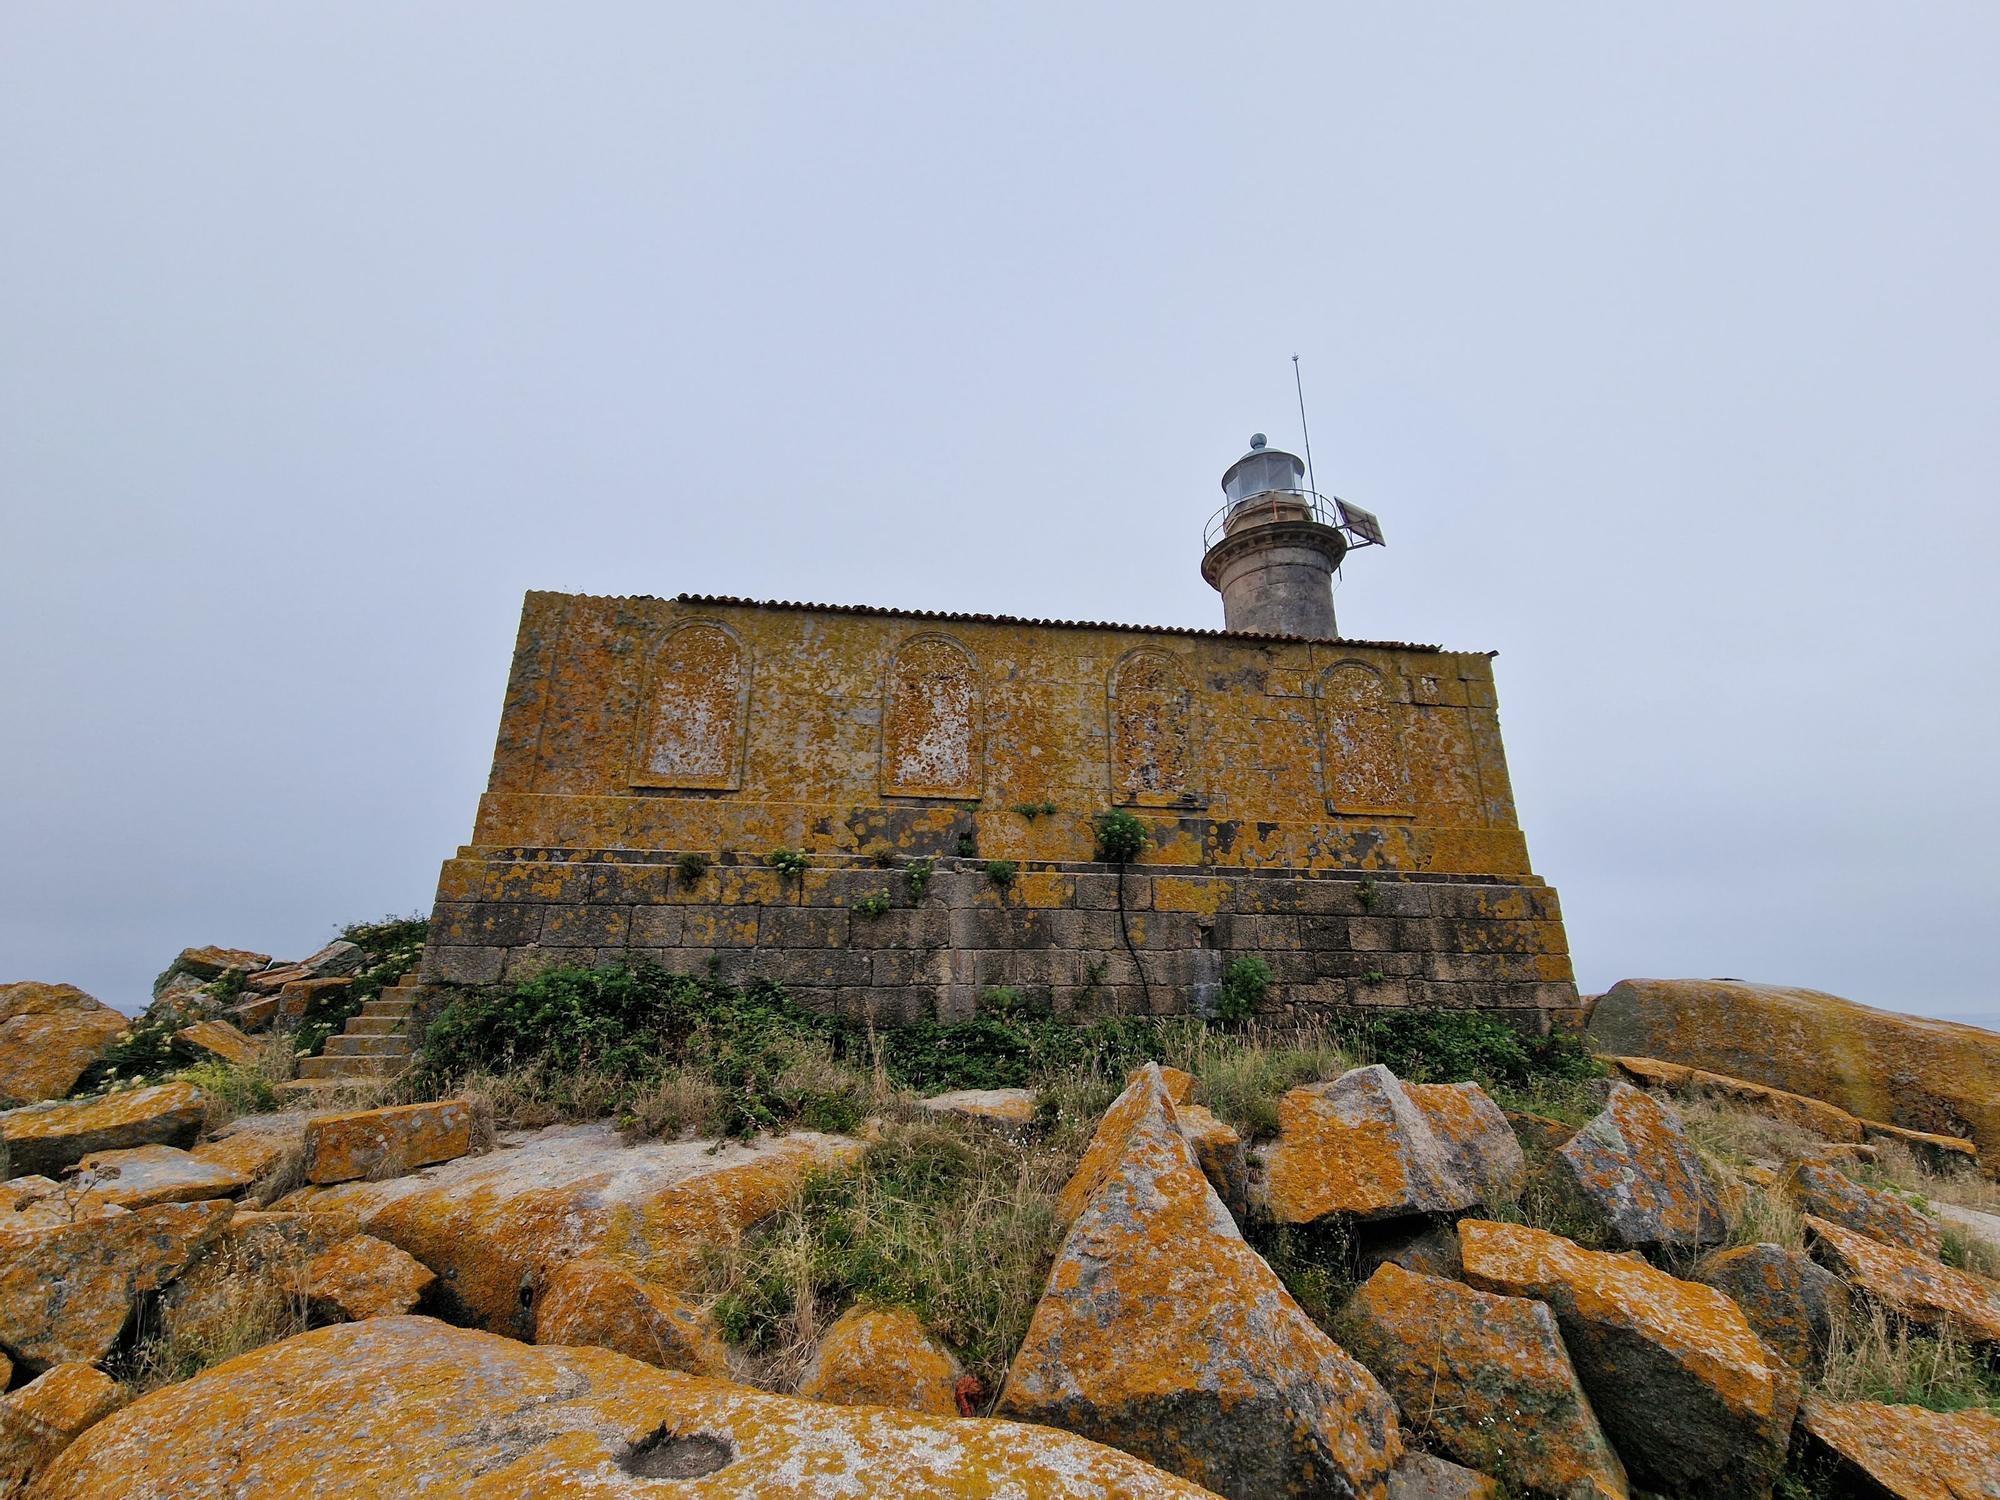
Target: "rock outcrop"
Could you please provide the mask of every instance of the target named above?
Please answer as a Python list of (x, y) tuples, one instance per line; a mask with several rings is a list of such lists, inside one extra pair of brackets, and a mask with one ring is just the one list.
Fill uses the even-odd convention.
[(305, 1296), (316, 1318), (328, 1320), (352, 1320), (409, 1313), (417, 1309), (426, 1291), (437, 1280), (432, 1272), (404, 1252), (372, 1236), (356, 1234), (321, 1252), (308, 1263), (296, 1289)]
[(203, 1020), (176, 1032), (176, 1040), (194, 1051), (235, 1066), (248, 1066), (256, 1061), (261, 1051), (260, 1044), (226, 1019)]
[(1859, 1494), (1896, 1500), (1979, 1500), (2000, 1495), (2000, 1414), (1988, 1409), (1943, 1413), (1915, 1406), (1860, 1402), (1836, 1403), (1809, 1399), (1802, 1408), (1801, 1423), (1809, 1455), (1831, 1460), (1839, 1479)]
[(716, 1148), (698, 1140), (625, 1145), (608, 1122), (501, 1136), (500, 1149), (484, 1155), (462, 1157), (411, 1176), (302, 1190), (273, 1205), (285, 1209), (349, 1213), (363, 1229), (402, 1248), (436, 1272), (460, 1307), (491, 1330), (527, 1339), (533, 1333), (535, 1305), (550, 1274), (564, 1263), (590, 1255), (606, 1257), (667, 1290), (683, 1289), (698, 1270), (703, 1256), (783, 1206), (808, 1171), (853, 1159), (864, 1148), (850, 1139), (805, 1133)]
[(1386, 1500), (1507, 1500), (1502, 1487), (1495, 1479), (1427, 1454), (1412, 1452), (1407, 1454), (1388, 1480)]
[(78, 1163), (71, 1183), (84, 1190), (78, 1202), (115, 1204), (130, 1209), (171, 1202), (190, 1202), (235, 1196), (248, 1186), (251, 1179), (237, 1171), (170, 1146), (152, 1145), (89, 1154)]
[(66, 1363), (55, 1366), (25, 1386), (0, 1398), (0, 1500), (15, 1500), (32, 1474), (48, 1465), (79, 1434), (117, 1408), (123, 1398), (119, 1386), (109, 1376), (85, 1363)]
[(1844, 1279), (1858, 1293), (1919, 1327), (1949, 1329), (1971, 1342), (1988, 1347), (2000, 1346), (2000, 1281), (1946, 1266), (1927, 1254), (1906, 1250), (1817, 1218), (1806, 1217), (1808, 1246), (1814, 1258)]
[(192, 1144), (202, 1125), (206, 1098), (193, 1084), (175, 1082), (72, 1101), (37, 1104), (0, 1113), (0, 1140), (13, 1175), (39, 1174), (53, 1177), (90, 1153), (156, 1144), (184, 1147)]
[(1605, 1059), (1639, 1087), (1717, 1097), (1834, 1142), (1863, 1142), (1863, 1123), (1838, 1106), (1772, 1087), (1661, 1059), (1616, 1056)]
[(1265, 1263), (1246, 1245), (1182, 1136), (1164, 1077), (1148, 1067), (1105, 1113), (1077, 1176), (1091, 1185), (1074, 1218), (998, 1402), (997, 1412), (1093, 1436), (1232, 1497), (1380, 1496), (1403, 1450), (1393, 1404), (1374, 1379), (1311, 1322)]
[(323, 1184), (401, 1176), (420, 1166), (447, 1161), (466, 1155), (472, 1149), (473, 1107), (464, 1100), (450, 1099), (346, 1113), (318, 1115), (308, 1121), (303, 1132), (304, 1172), (308, 1183)]
[(847, 1405), (872, 1405), (944, 1416), (959, 1415), (957, 1391), (963, 1372), (955, 1358), (924, 1327), (921, 1321), (908, 1310), (854, 1308), (842, 1316), (822, 1337), (797, 1389), (801, 1397)]
[(920, 1107), (932, 1113), (957, 1117), (992, 1126), (1009, 1135), (1021, 1135), (1033, 1125), (1038, 1107), (1038, 1096), (1034, 1090), (1022, 1088), (959, 1089), (920, 1100)]
[(2000, 1034), (1969, 1026), (1881, 1011), (1821, 992), (1720, 980), (1626, 980), (1597, 1000), (1588, 1023), (1590, 1036), (1603, 1051), (1686, 1063), (1834, 1104), (1858, 1118), (1941, 1135), (1971, 1137), (1988, 1158), (2000, 1157)]
[(64, 1097), (130, 1026), (128, 1019), (73, 985), (27, 981), (0, 985), (0, 1108)]
[(1540, 1301), (1489, 1293), (1387, 1264), (1376, 1271), (1348, 1304), (1345, 1321), (1349, 1349), (1389, 1388), (1408, 1427), (1461, 1463), (1530, 1491), (1564, 1500), (1628, 1500), (1629, 1487), (1623, 1466), (1606, 1439), (1569, 1359), (1550, 1308)]
[(98, 1500), (145, 1495), (207, 1500), (269, 1495), (422, 1495), (440, 1500), (539, 1495), (727, 1500), (933, 1500), (940, 1495), (1031, 1495), (1041, 1500), (1198, 1500), (1205, 1492), (1123, 1453), (1067, 1434), (1019, 1425), (812, 1403), (655, 1369), (606, 1350), (531, 1346), (417, 1317), (390, 1317), (340, 1325), (273, 1344), (145, 1397), (87, 1430), (36, 1480), (30, 1500)]
[(1280, 1139), (1268, 1156), (1267, 1188), (1271, 1214), (1281, 1223), (1309, 1223), (1337, 1213), (1361, 1220), (1462, 1212), (1479, 1202), (1480, 1190), (1461, 1178), (1426, 1116), (1387, 1067), (1378, 1064), (1353, 1070), (1330, 1082), (1291, 1089), (1280, 1099)]
[(1677, 1115), (1647, 1094), (1626, 1084), (1615, 1084), (1604, 1110), (1555, 1153), (1551, 1168), (1564, 1174), (1618, 1242), (1632, 1248), (1696, 1248), (1720, 1243), (1729, 1233), (1721, 1197), (1689, 1140)]
[(1600, 1421), (1634, 1480), (1672, 1495), (1737, 1500), (1768, 1494), (1783, 1461), (1801, 1389), (1796, 1372), (1764, 1347), (1735, 1303), (1714, 1288), (1679, 1280), (1632, 1257), (1583, 1250), (1561, 1237), (1524, 1226), (1467, 1220), (1459, 1225), (1466, 1280), (1479, 1289), (1546, 1302), (1555, 1314), (1566, 1346)]
[(1458, 1177), (1488, 1203), (1510, 1199), (1522, 1186), (1526, 1171), (1524, 1151), (1505, 1115), (1477, 1083), (1463, 1082), (1442, 1084), (1403, 1084), (1404, 1091), (1424, 1116), (1444, 1152), (1446, 1161)]
[(66, 1362), (99, 1363), (109, 1354), (130, 1314), (136, 1296), (166, 1284), (223, 1231), (234, 1209), (226, 1201), (192, 1204), (169, 1204), (103, 1216), (52, 1228), (0, 1230), (0, 1344), (30, 1373)]
[(1738, 1304), (1754, 1332), (1793, 1367), (1803, 1370), (1826, 1349), (1835, 1326), (1847, 1315), (1850, 1298), (1845, 1284), (1802, 1252), (1774, 1244), (1755, 1244), (1714, 1252), (1696, 1266), (1692, 1279), (1721, 1291)]
[(1942, 1228), (1936, 1221), (1893, 1194), (1861, 1184), (1831, 1166), (1802, 1162), (1794, 1164), (1785, 1175), (1782, 1186), (1800, 1213), (1824, 1220), (1923, 1255), (1938, 1256), (1942, 1248)]
[(586, 1257), (557, 1267), (543, 1288), (535, 1310), (536, 1343), (610, 1349), (659, 1368), (726, 1379), (731, 1373), (726, 1350), (706, 1314), (695, 1304), (637, 1276), (623, 1266), (602, 1258)]

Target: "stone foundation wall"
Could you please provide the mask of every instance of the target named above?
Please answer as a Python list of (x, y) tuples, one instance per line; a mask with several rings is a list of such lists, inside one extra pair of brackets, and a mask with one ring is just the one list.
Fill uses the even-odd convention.
[(767, 864), (719, 861), (697, 874), (683, 873), (674, 852), (468, 849), (445, 865), (421, 976), (426, 983), (474, 985), (517, 979), (560, 965), (596, 966), (649, 959), (675, 971), (778, 981), (806, 1003), (886, 1023), (970, 1018), (984, 989), (1007, 986), (1078, 1018), (1115, 1013), (1208, 1013), (1231, 958), (1259, 956), (1275, 975), (1265, 1011), (1300, 1018), (1355, 1007), (1433, 1006), (1484, 1010), (1534, 1033), (1582, 1019), (1555, 891), (1531, 876), (1513, 878), (1134, 865), (1122, 876), (1105, 863), (1022, 862), (1004, 887), (979, 859), (936, 858), (921, 898), (912, 891), (911, 865), (887, 866), (824, 854), (789, 878)]

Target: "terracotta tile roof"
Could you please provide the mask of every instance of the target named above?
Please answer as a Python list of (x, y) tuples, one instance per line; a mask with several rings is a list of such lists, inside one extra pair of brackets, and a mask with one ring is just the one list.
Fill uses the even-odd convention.
[[(771, 609), (933, 621), (1112, 631), (1167, 636), (1222, 638), (1243, 641), (1298, 642), (1310, 638), (1257, 632), (1232, 632), (1214, 629), (1035, 618), (964, 612), (900, 609), (863, 605), (842, 605), (810, 602), (758, 600), (733, 596), (684, 593), (675, 596), (673, 602), (697, 606)], [(1338, 637), (1332, 644), (1361, 648), (1440, 653), (1444, 648), (1433, 644), (1350, 639)]]

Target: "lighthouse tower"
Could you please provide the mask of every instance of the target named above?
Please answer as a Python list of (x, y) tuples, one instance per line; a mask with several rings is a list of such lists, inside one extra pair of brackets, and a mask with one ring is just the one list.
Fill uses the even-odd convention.
[(1294, 454), (1268, 447), (1264, 433), (1250, 439), (1250, 449), (1223, 473), (1221, 484), (1226, 500), (1207, 525), (1201, 571), (1205, 580), (1222, 594), (1225, 630), (1319, 639), (1337, 638), (1332, 582), (1345, 555), (1356, 547), (1382, 544), (1379, 525), (1370, 513), (1316, 493), (1308, 487), (1306, 465)]

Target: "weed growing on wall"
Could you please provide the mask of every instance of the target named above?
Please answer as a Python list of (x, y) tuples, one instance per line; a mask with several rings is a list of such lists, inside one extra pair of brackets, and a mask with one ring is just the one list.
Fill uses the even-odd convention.
[(987, 878), (996, 887), (1005, 890), (1014, 883), (1018, 870), (1017, 862), (1010, 860), (996, 859), (987, 861), (984, 867)]
[(783, 876), (787, 878), (794, 878), (802, 875), (809, 865), (809, 858), (803, 851), (785, 848), (776, 850), (768, 855), (767, 862)]
[(1254, 956), (1235, 959), (1225, 969), (1216, 1008), (1217, 1019), (1227, 1023), (1241, 1022), (1252, 1016), (1267, 994), (1272, 978), (1271, 966), (1262, 959)]
[(856, 914), (869, 919), (880, 917), (892, 908), (892, 900), (889, 892), (885, 890), (862, 898), (851, 905)]
[(1028, 822), (1032, 823), (1041, 816), (1056, 814), (1059, 810), (1054, 802), (1046, 801), (1015, 804), (1011, 810)]
[(680, 882), (685, 886), (691, 887), (700, 883), (710, 867), (709, 855), (691, 851), (680, 854), (675, 861), (675, 869)]
[(923, 857), (911, 861), (904, 871), (905, 879), (911, 901), (915, 904), (922, 902), (935, 871), (935, 861), (929, 857)]
[(1144, 824), (1133, 814), (1122, 809), (1113, 809), (1100, 814), (1093, 823), (1097, 857), (1103, 861), (1124, 864), (1137, 859), (1148, 841)]

